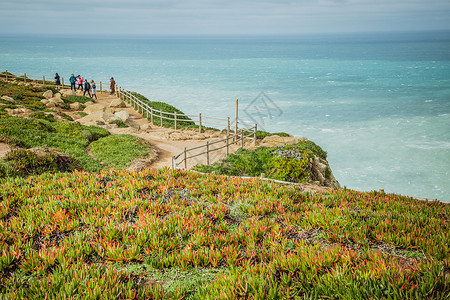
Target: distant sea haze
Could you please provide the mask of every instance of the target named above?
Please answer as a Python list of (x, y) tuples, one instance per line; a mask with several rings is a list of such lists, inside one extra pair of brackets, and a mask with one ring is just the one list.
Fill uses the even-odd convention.
[(139, 92), (151, 100), (167, 102), (190, 114), (200, 113), (216, 117), (234, 116), (235, 98), (240, 100), (240, 122), (258, 123), (259, 128), (273, 132), (283, 131), (298, 136), (304, 136), (318, 144), (328, 152), (328, 160), (335, 176), (343, 186), (358, 190), (379, 190), (422, 198), (450, 201), (450, 32), (410, 32), (406, 33), (384, 33), (269, 37), (265, 36), (226, 36), (142, 37), (136, 38), (122, 37), (0, 36), (0, 69), (43, 76), (51, 78), (55, 71), (67, 79), (72, 73), (91, 79), (106, 81), (113, 75), (118, 84), (127, 89)]

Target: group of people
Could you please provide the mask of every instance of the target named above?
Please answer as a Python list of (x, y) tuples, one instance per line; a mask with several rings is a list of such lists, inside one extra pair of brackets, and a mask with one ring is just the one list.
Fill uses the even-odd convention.
[[(86, 96), (86, 92), (90, 98), (95, 99), (93, 98), (98, 99), (97, 96), (96, 85), (94, 81), (95, 80), (88, 81), (87, 79), (83, 79), (80, 75), (76, 76), (75, 77), (73, 73), (69, 79), (71, 86), (71, 90), (75, 91), (79, 89), (83, 90), (83, 96)], [(116, 84), (113, 77), (111, 77), (110, 80), (110, 95), (113, 95), (115, 92), (115, 86)], [(61, 81), (60, 77), (58, 73), (55, 73), (55, 84), (58, 89), (61, 83)]]
[(90, 82), (86, 79), (84, 79), (79, 75), (75, 77), (72, 73), (69, 79), (71, 86), (71, 90), (75, 91), (79, 89), (83, 90), (83, 96), (86, 96), (86, 92), (87, 93), (89, 97), (93, 99), (93, 98), (97, 99), (97, 96), (96, 85), (93, 79)]

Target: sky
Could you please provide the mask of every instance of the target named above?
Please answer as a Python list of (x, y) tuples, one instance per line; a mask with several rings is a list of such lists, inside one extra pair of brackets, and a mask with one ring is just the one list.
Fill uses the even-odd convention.
[(96, 35), (100, 34), (175, 35), (267, 34), (271, 35), (284, 34), (302, 34), (352, 32), (417, 31), (438, 30), (450, 30), (450, 0), (258, 0), (81, 0), (71, 1), (61, 0), (0, 0), (0, 34), (67, 34)]

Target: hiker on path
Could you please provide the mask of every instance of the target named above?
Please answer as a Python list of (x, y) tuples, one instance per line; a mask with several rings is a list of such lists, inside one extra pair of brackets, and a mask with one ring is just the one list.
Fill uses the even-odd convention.
[(84, 86), (84, 91), (83, 95), (84, 97), (86, 93), (86, 91), (91, 99), (92, 97), (90, 91), (91, 86), (90, 85), (88, 81), (86, 80), (88, 79), (85, 79)]
[(79, 74), (77, 77), (78, 90), (79, 89), (83, 90), (83, 79)]
[(94, 81), (95, 80), (91, 80), (91, 84), (90, 85), (91, 87), (92, 97), (90, 98), (94, 98), (94, 96), (97, 101), (96, 89), (96, 85)]
[(113, 77), (111, 77), (110, 82), (110, 88), (111, 92), (110, 90), (110, 95), (114, 95), (115, 91), (115, 86), (116, 84)]
[(56, 88), (59, 89), (60, 87), (60, 77), (58, 73), (55, 73), (55, 78), (54, 76)]
[(71, 90), (76, 91), (76, 78), (73, 73), (72, 75), (71, 73), (71, 77), (69, 79), (71, 86)]

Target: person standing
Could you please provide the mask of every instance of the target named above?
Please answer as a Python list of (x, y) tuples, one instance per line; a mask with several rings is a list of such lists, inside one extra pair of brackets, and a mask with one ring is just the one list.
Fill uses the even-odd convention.
[(110, 82), (110, 95), (114, 95), (115, 91), (115, 85), (116, 85), (115, 81), (113, 77), (111, 77)]
[(60, 77), (58, 73), (55, 73), (55, 78), (54, 76), (56, 88), (59, 89), (60, 87)]
[(73, 73), (72, 75), (71, 73), (71, 77), (69, 79), (71, 86), (71, 90), (76, 91), (76, 78)]
[(94, 81), (95, 80), (91, 80), (91, 85), (90, 83), (92, 95), (91, 99), (92, 98), (96, 97), (95, 98), (96, 100), (98, 99), (96, 93), (96, 85)]
[(92, 97), (90, 91), (90, 87), (91, 89), (89, 82), (88, 83), (87, 79), (85, 79), (84, 86), (84, 91), (83, 95), (84, 97), (86, 93), (86, 91), (91, 99)]
[(77, 77), (78, 90), (79, 89), (83, 90), (83, 80), (81, 76), (79, 74)]

